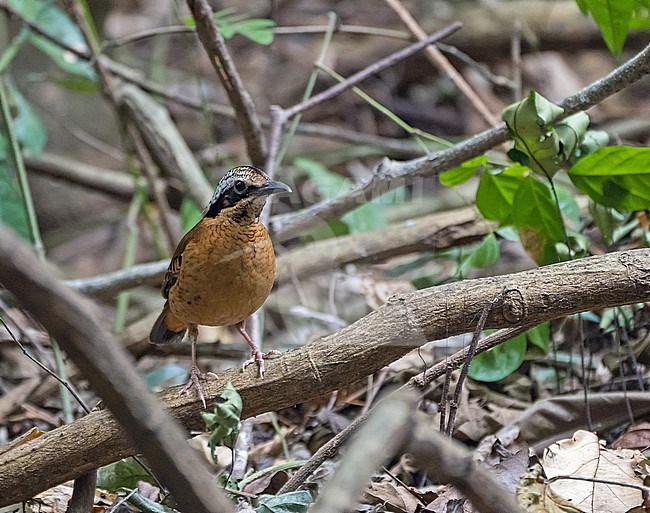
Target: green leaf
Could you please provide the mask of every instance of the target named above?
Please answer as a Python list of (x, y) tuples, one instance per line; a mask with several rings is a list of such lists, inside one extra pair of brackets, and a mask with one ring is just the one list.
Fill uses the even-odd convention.
[(642, 210), (650, 208), (650, 147), (612, 146), (600, 149), (580, 159), (568, 172), (569, 176), (576, 187), (586, 194), (597, 203), (614, 208), (620, 211), (629, 211)]
[(592, 153), (601, 148), (606, 147), (609, 143), (609, 137), (608, 133), (602, 130), (588, 130), (585, 135), (580, 146), (580, 154), (583, 156)]
[(486, 235), (478, 248), (464, 258), (460, 268), (460, 273), (465, 274), (469, 268), (484, 268), (495, 263), (498, 259), (500, 254), (499, 245), (496, 237), (493, 233)]
[(454, 186), (462, 184), (471, 178), (479, 168), (487, 163), (487, 155), (480, 155), (465, 162), (455, 168), (442, 172), (439, 177), (440, 183), (446, 186)]
[(476, 203), (477, 207), (485, 219), (497, 221), (503, 223), (508, 219), (511, 214), (515, 195), (519, 187), (525, 179), (527, 169), (519, 164), (513, 165), (498, 172), (486, 171), (482, 173), (476, 196)]
[(515, 144), (515, 148), (509, 152), (509, 156), (514, 160), (529, 167), (535, 172), (544, 176), (552, 176), (561, 167), (560, 150), (560, 137), (550, 124), (563, 113), (564, 109), (554, 104), (532, 90), (528, 97), (521, 101), (507, 107), (502, 113), (502, 117)]
[(202, 212), (189, 197), (185, 196), (182, 200), (179, 210), (183, 232), (186, 233), (199, 222), (202, 217)]
[(638, 30), (644, 30), (650, 28), (650, 0), (634, 0), (634, 12), (632, 18), (630, 22), (630, 28)]
[(0, 222), (5, 225), (11, 228), (20, 236), (27, 241), (31, 241), (31, 234), (23, 200), (13, 174), (9, 169), (6, 161), (0, 161)]
[[(220, 32), (224, 38), (229, 39), (238, 34), (243, 36), (259, 44), (268, 45), (272, 43), (274, 38), (275, 21), (268, 19), (248, 19), (248, 15), (244, 14), (235, 14), (236, 8), (226, 8), (214, 13), (214, 21)], [(185, 17), (181, 20), (188, 26), (195, 27), (195, 20), (191, 17)]]
[[(294, 165), (307, 173), (313, 181), (316, 188), (320, 194), (324, 199), (333, 199), (343, 192), (349, 190), (353, 183), (347, 178), (330, 171), (324, 166), (318, 162), (307, 158), (299, 157), (294, 160)], [(347, 224), (351, 232), (361, 232), (379, 229), (387, 225), (380, 207), (383, 205), (381, 197), (362, 205), (341, 217), (341, 220)]]
[[(84, 38), (75, 24), (56, 6), (56, 2), (48, 0), (9, 0), (9, 4), (15, 9), (26, 19), (32, 22), (49, 35), (70, 46), (84, 52), (88, 51)], [(96, 79), (95, 73), (89, 62), (81, 59), (45, 38), (31, 31), (29, 38), (31, 43), (45, 53), (63, 70), (69, 73), (82, 76), (94, 80)]]
[(579, 5), (583, 13), (590, 12), (599, 28), (604, 39), (610, 51), (614, 54), (619, 54), (623, 48), (635, 9), (635, 0), (580, 0)]
[(216, 446), (224, 446), (232, 449), (238, 436), (242, 409), (243, 406), (241, 397), (229, 381), (220, 397), (215, 403), (213, 412), (200, 412), (202, 417), (210, 434), (208, 444), (210, 448), (213, 460), (217, 463), (217, 457), (215, 453)]
[(581, 143), (583, 140), (590, 122), (588, 115), (583, 112), (579, 112), (566, 118), (555, 126), (555, 130), (559, 138), (560, 150), (563, 160), (567, 162), (571, 161), (578, 156)]
[(144, 481), (152, 483), (151, 477), (141, 465), (133, 458), (129, 457), (99, 468), (97, 472), (97, 481), (96, 486), (110, 492), (115, 492), (122, 488), (136, 488), (138, 481)]
[(497, 346), (485, 352), (475, 355), (470, 364), (468, 375), (473, 379), (484, 382), (496, 382), (508, 376), (517, 370), (523, 362), (525, 357), (527, 346), (526, 334), (522, 334)]
[(556, 184), (555, 187), (558, 197), (563, 218), (568, 222), (570, 226), (576, 229), (580, 226), (580, 209), (573, 193), (567, 190), (567, 189)]
[(256, 513), (302, 513), (306, 512), (308, 507), (313, 501), (311, 494), (307, 491), (295, 491), (279, 495), (261, 495), (257, 498), (255, 510)]
[[(29, 153), (33, 156), (40, 156), (46, 143), (47, 137), (47, 133), (42, 122), (33, 110), (20, 91), (12, 84), (10, 84), (9, 91), (15, 107), (16, 115), (13, 121), (16, 138), (20, 145), (21, 149)], [(0, 137), (4, 137), (4, 134), (0, 134)]]
[(96, 80), (88, 78), (83, 76), (71, 74), (66, 74), (61, 77), (54, 78), (53, 82), (61, 88), (74, 92), (86, 94), (91, 94), (99, 92), (99, 86)]
[(546, 240), (555, 241), (564, 241), (564, 235), (563, 222), (559, 214), (555, 203), (548, 186), (530, 175), (520, 186), (514, 197), (512, 219), (513, 224), (519, 228), (528, 228), (543, 236)]
[(525, 333), (528, 342), (532, 345), (537, 347), (542, 350), (544, 354), (548, 353), (548, 349), (550, 338), (550, 326), (547, 321), (532, 328)]

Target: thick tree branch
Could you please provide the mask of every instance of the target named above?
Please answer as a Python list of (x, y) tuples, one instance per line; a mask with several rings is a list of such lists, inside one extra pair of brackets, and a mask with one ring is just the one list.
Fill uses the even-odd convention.
[(223, 86), (234, 109), (245, 140), (249, 156), (253, 164), (257, 166), (264, 166), (266, 153), (266, 144), (260, 121), (258, 117), (252, 100), (233, 63), (223, 37), (217, 29), (214, 23), (212, 9), (206, 0), (186, 0), (195, 21), (197, 34), (208, 55), (211, 62)]
[[(5, 227), (0, 226), (0, 280), (58, 341), (114, 414), (116, 419), (125, 427), (131, 441), (147, 458), (152, 468), (173, 493), (182, 510), (188, 512), (217, 512), (230, 511), (231, 507), (226, 498), (216, 490), (208, 473), (203, 469), (202, 460), (185, 446), (186, 433), (163, 409), (139, 376), (132, 361), (109, 332), (98, 309), (84, 297), (63, 284), (56, 277), (57, 271), (40, 263), (30, 247)], [(6, 505), (16, 501), (7, 498), (13, 493), (3, 489), (0, 493), (0, 501)], [(25, 466), (22, 478), (14, 483), (14, 488), (19, 489), (25, 477)], [(70, 447), (79, 446), (80, 439), (70, 441)], [(85, 470), (75, 475), (76, 478), (92, 469), (86, 465)], [(38, 491), (33, 487), (25, 499)], [(74, 465), (69, 460), (60, 465)]]
[[(394, 297), (380, 308), (341, 331), (269, 361), (265, 378), (261, 381), (252, 367), (243, 373), (237, 368), (223, 373), (219, 380), (205, 383), (204, 390), (208, 401), (214, 401), (221, 393), (229, 380), (243, 397), (245, 417), (279, 409), (317, 397), (373, 373), (425, 342), (472, 331), (486, 303), (496, 299), (486, 323), (486, 328), (527, 326), (582, 311), (650, 300), (650, 248), (587, 258), (513, 274), (459, 282)], [(76, 477), (88, 470), (134, 453), (134, 449), (109, 412), (97, 411), (69, 425), (56, 429), (29, 443), (0, 456), (0, 506), (21, 500), (57, 483)], [(178, 396), (178, 386), (163, 392), (160, 396), (174, 415), (188, 428), (201, 428), (200, 401), (194, 396)], [(51, 307), (58, 303), (44, 294), (41, 299)]]
[[(472, 137), (450, 149), (437, 152), (427, 156), (404, 162), (398, 162), (388, 159), (382, 161), (371, 176), (359, 182), (348, 192), (331, 200), (322, 202), (297, 212), (275, 217), (272, 221), (276, 239), (285, 240), (296, 236), (324, 221), (334, 219), (378, 196), (398, 187), (410, 184), (418, 177), (432, 177), (484, 152), (507, 140), (507, 131), (504, 123), (497, 127), (485, 131)], [(608, 75), (559, 103), (565, 110), (563, 117), (587, 109), (650, 73), (650, 44), (643, 51)]]
[[(351, 263), (371, 262), (416, 252), (442, 250), (478, 241), (494, 229), (495, 225), (480, 218), (472, 207), (431, 214), (391, 225), (380, 230), (339, 237), (316, 242), (280, 255), (276, 260), (278, 281), (282, 283), (294, 277), (303, 278), (338, 268)], [(67, 284), (83, 293), (109, 299), (122, 290), (145, 284), (159, 285), (168, 266), (168, 260), (136, 265), (126, 269), (89, 278), (70, 280)]]

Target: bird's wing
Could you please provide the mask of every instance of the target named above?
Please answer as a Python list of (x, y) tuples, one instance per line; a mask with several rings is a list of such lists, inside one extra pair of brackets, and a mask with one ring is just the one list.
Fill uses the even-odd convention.
[(192, 229), (188, 231), (178, 244), (172, 257), (166, 273), (164, 279), (161, 291), (164, 298), (168, 299), (169, 292), (170, 290), (176, 282), (181, 269), (183, 252), (184, 252), (189, 241), (192, 240), (195, 235), (200, 223), (200, 220)]

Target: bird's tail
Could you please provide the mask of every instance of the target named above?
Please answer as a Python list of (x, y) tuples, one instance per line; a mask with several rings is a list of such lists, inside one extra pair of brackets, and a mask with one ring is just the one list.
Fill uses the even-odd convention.
[(160, 315), (159, 315), (152, 328), (149, 337), (149, 341), (154, 344), (161, 345), (170, 344), (182, 340), (188, 325), (179, 320), (171, 311), (168, 302), (166, 302)]

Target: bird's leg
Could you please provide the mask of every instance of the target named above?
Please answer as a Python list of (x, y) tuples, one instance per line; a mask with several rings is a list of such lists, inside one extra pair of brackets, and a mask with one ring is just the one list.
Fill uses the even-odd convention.
[(197, 364), (196, 347), (198, 332), (198, 327), (195, 325), (190, 325), (189, 330), (189, 335), (191, 343), (192, 366), (191, 366), (189, 374), (189, 380), (180, 393), (187, 393), (190, 388), (195, 387), (198, 395), (203, 404), (204, 410), (207, 406), (200, 382), (201, 379), (205, 379), (207, 375), (200, 372)]
[(251, 350), (251, 357), (243, 363), (243, 368), (245, 368), (252, 363), (257, 363), (259, 370), (259, 377), (263, 378), (265, 369), (264, 360), (270, 357), (275, 351), (265, 354), (261, 352), (259, 348), (251, 338), (245, 329), (245, 320), (235, 325), (235, 326), (238, 331), (246, 341)]

